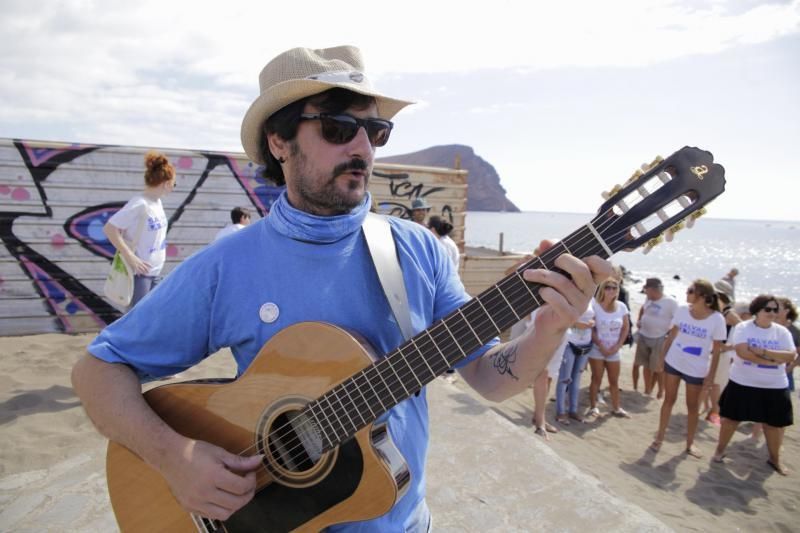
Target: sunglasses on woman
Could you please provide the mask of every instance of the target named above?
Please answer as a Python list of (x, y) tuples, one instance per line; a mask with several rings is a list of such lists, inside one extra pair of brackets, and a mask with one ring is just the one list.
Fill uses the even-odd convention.
[(372, 146), (377, 147), (384, 146), (388, 141), (393, 125), (390, 121), (377, 118), (370, 118), (362, 119), (344, 114), (312, 113), (304, 113), (299, 116), (300, 120), (320, 120), (322, 136), (327, 142), (334, 144), (345, 144), (349, 142), (357, 135), (359, 128), (363, 127)]
[(779, 307), (776, 307), (766, 306), (762, 309), (766, 312), (769, 313), (778, 313), (779, 311)]
[(619, 288), (617, 285), (606, 285), (605, 288), (605, 290), (615, 290)]

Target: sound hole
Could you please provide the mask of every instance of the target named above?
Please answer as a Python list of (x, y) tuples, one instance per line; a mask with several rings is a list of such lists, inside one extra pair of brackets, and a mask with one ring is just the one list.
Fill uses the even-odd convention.
[(312, 416), (304, 413), (305, 400), (301, 404), (298, 398), (288, 398), (278, 404), (273, 405), (273, 409), (264, 415), (259, 431), (258, 448), (265, 457), (265, 465), (276, 481), (288, 486), (305, 487), (318, 482), (327, 475), (335, 462), (337, 451), (324, 452), (324, 444), (320, 430)]
[(301, 472), (311, 469), (319, 460), (322, 454), (322, 441), (318, 430), (313, 420), (299, 411), (288, 411), (277, 416), (272, 423), (267, 439), (269, 454), (277, 465), (283, 469), (293, 472)]

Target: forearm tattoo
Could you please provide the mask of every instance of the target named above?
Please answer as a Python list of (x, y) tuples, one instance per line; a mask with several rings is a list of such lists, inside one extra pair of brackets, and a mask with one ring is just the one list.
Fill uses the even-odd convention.
[(505, 347), (498, 352), (492, 355), (493, 365), (500, 375), (504, 375), (507, 374), (515, 380), (520, 379), (514, 375), (511, 369), (512, 364), (516, 361), (517, 355), (517, 349), (515, 345), (511, 345)]

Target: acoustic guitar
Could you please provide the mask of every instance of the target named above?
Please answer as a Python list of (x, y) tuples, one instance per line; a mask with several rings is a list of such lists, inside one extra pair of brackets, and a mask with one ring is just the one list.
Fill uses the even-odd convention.
[(264, 345), (248, 369), (235, 380), (219, 381), (207, 380), (159, 386), (145, 393), (146, 402), (173, 428), (187, 437), (207, 441), (240, 455), (264, 454), (263, 466), (257, 473), (257, 493), (251, 502), (223, 522), (188, 513), (177, 503), (162, 476), (125, 447), (110, 441), (107, 456), (107, 482), (114, 512), (122, 532), (263, 531), (316, 531), (337, 523), (366, 520), (387, 513), (409, 486), (410, 474), (403, 459), (391, 441), (386, 426), (375, 422), (380, 416), (543, 304), (538, 294), (540, 286), (525, 280), (521, 273), (528, 268), (554, 269), (555, 258), (566, 252), (578, 257), (598, 255), (606, 259), (618, 251), (654, 246), (664, 233), (668, 238), (702, 214), (705, 205), (724, 191), (724, 170), (708, 151), (686, 146), (665, 159), (658, 158), (635, 173), (626, 183), (604, 194), (606, 199), (592, 220), (467, 303), (381, 358), (359, 335), (326, 323), (300, 323), (282, 330)]

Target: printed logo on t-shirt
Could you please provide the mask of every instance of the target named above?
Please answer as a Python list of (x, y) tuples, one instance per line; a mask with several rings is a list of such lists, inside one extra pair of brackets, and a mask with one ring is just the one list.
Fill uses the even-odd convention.
[[(780, 341), (773, 339), (764, 339), (752, 337), (747, 337), (747, 343), (749, 347), (755, 347), (767, 350), (771, 350), (778, 351), (782, 350)], [(757, 364), (750, 361), (743, 361), (742, 361), (745, 366), (753, 366), (754, 364), (759, 368), (768, 368), (772, 369), (777, 367), (779, 365), (761, 364)]]
[(680, 324), (680, 331), (685, 334), (691, 336), (703, 339), (708, 338), (708, 332), (707, 328), (682, 322)]
[(689, 355), (695, 356), (698, 357), (702, 354), (702, 347), (698, 346), (685, 346), (679, 345), (679, 346), (683, 352)]
[(165, 219), (163, 220), (153, 216), (148, 216), (147, 220), (147, 224), (148, 230), (152, 231), (156, 231), (166, 226), (167, 224)]

